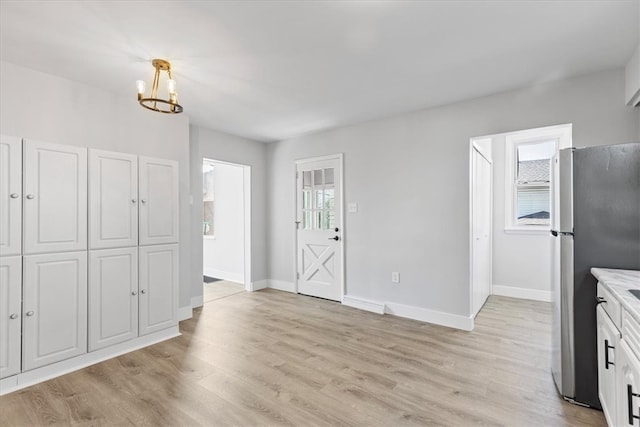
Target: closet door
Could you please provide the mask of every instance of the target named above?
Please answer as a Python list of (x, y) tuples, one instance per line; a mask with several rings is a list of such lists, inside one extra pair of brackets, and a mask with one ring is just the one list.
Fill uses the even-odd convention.
[(0, 257), (0, 379), (20, 372), (21, 324), (22, 317), (21, 312), (22, 275), (21, 271), (22, 267), (22, 257), (18, 256)]
[(24, 254), (85, 250), (87, 246), (87, 152), (84, 148), (25, 140), (24, 148)]
[(23, 257), (23, 353), (23, 370), (29, 370), (85, 353), (87, 349), (87, 252), (80, 252), (36, 255)]
[(0, 256), (21, 255), (22, 213), (22, 144), (20, 138), (2, 135), (0, 138)]
[(138, 337), (138, 248), (121, 248), (90, 251), (89, 276), (89, 352)]
[(140, 234), (140, 245), (146, 245), (176, 243), (178, 239), (178, 163), (173, 161), (140, 157), (139, 162)]
[(90, 218), (89, 223), (90, 229), (89, 240), (91, 249), (138, 246), (138, 185), (137, 156), (133, 155), (90, 149), (89, 154), (89, 210)]
[(139, 301), (140, 307), (139, 330), (141, 335), (161, 330), (177, 324), (177, 294), (178, 272), (178, 245), (156, 245), (156, 246), (139, 247), (140, 277), (139, 286), (140, 290)]

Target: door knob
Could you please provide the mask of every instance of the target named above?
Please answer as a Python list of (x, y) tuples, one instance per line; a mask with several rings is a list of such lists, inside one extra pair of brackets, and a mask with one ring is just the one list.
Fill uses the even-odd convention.
[(25, 313), (27, 314), (25, 315), (30, 317), (34, 315), (35, 314), (34, 311), (28, 311)]
[(134, 296), (137, 295), (137, 291), (132, 291), (131, 294), (132, 295)]
[(18, 318), (18, 314), (14, 313), (10, 315), (10, 319), (16, 319)]
[(30, 200), (33, 199), (34, 199), (35, 196), (32, 194), (28, 194), (27, 193), (26, 198)]
[(17, 193), (11, 193), (10, 196), (12, 199), (15, 199), (19, 197), (19, 194)]
[(339, 239), (339, 237), (337, 236), (335, 236), (327, 239), (332, 240), (338, 241)]

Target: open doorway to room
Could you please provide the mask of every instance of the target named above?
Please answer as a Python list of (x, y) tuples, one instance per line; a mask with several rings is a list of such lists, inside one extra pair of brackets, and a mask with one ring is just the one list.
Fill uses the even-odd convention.
[(245, 291), (251, 291), (250, 228), (250, 166), (204, 158), (203, 163), (203, 231), (203, 299), (204, 303)]

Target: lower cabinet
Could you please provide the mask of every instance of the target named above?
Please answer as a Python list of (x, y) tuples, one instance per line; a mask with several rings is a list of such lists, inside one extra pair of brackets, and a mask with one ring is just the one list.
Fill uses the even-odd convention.
[(20, 355), (22, 314), (21, 306), (22, 276), (22, 256), (12, 256), (10, 257), (0, 257), (0, 378), (2, 378), (19, 373), (21, 369)]
[(598, 369), (598, 389), (600, 402), (608, 425), (613, 426), (618, 425), (616, 421), (617, 410), (616, 405), (616, 354), (619, 350), (620, 334), (614, 323), (610, 319), (606, 312), (602, 306), (598, 306), (596, 311), (597, 317), (597, 339)]
[(138, 336), (138, 247), (97, 250), (89, 252), (89, 352), (102, 348), (132, 339)]
[(23, 256), (23, 324), (22, 347), (22, 370), (26, 371), (76, 356), (87, 352), (87, 251), (77, 252)]
[(178, 245), (174, 244), (139, 247), (139, 264), (140, 268), (139, 277), (139, 334), (144, 335), (170, 327), (177, 324), (177, 294), (178, 272)]
[(640, 426), (640, 360), (633, 353), (630, 347), (623, 341), (621, 341), (617, 361), (618, 391), (619, 392), (617, 410), (617, 423), (611, 425), (622, 426)]

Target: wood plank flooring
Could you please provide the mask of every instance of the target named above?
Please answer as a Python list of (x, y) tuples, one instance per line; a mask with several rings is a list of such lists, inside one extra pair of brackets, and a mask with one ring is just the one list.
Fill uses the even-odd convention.
[(203, 283), (203, 300), (205, 303), (210, 302), (217, 299), (224, 298), (235, 294), (244, 292), (244, 285), (242, 284), (224, 280), (220, 280), (215, 282), (207, 283)]
[(290, 426), (437, 426), (605, 426), (602, 412), (565, 403), (557, 394), (549, 371), (550, 304), (492, 296), (477, 317), (474, 332), (465, 332), (386, 315), (382, 316), (345, 307), (337, 303), (271, 290), (252, 293), (241, 293), (209, 302), (194, 313), (195, 317), (181, 323), (182, 336), (10, 394), (0, 398), (0, 426), (46, 425), (237, 426), (285, 425)]

